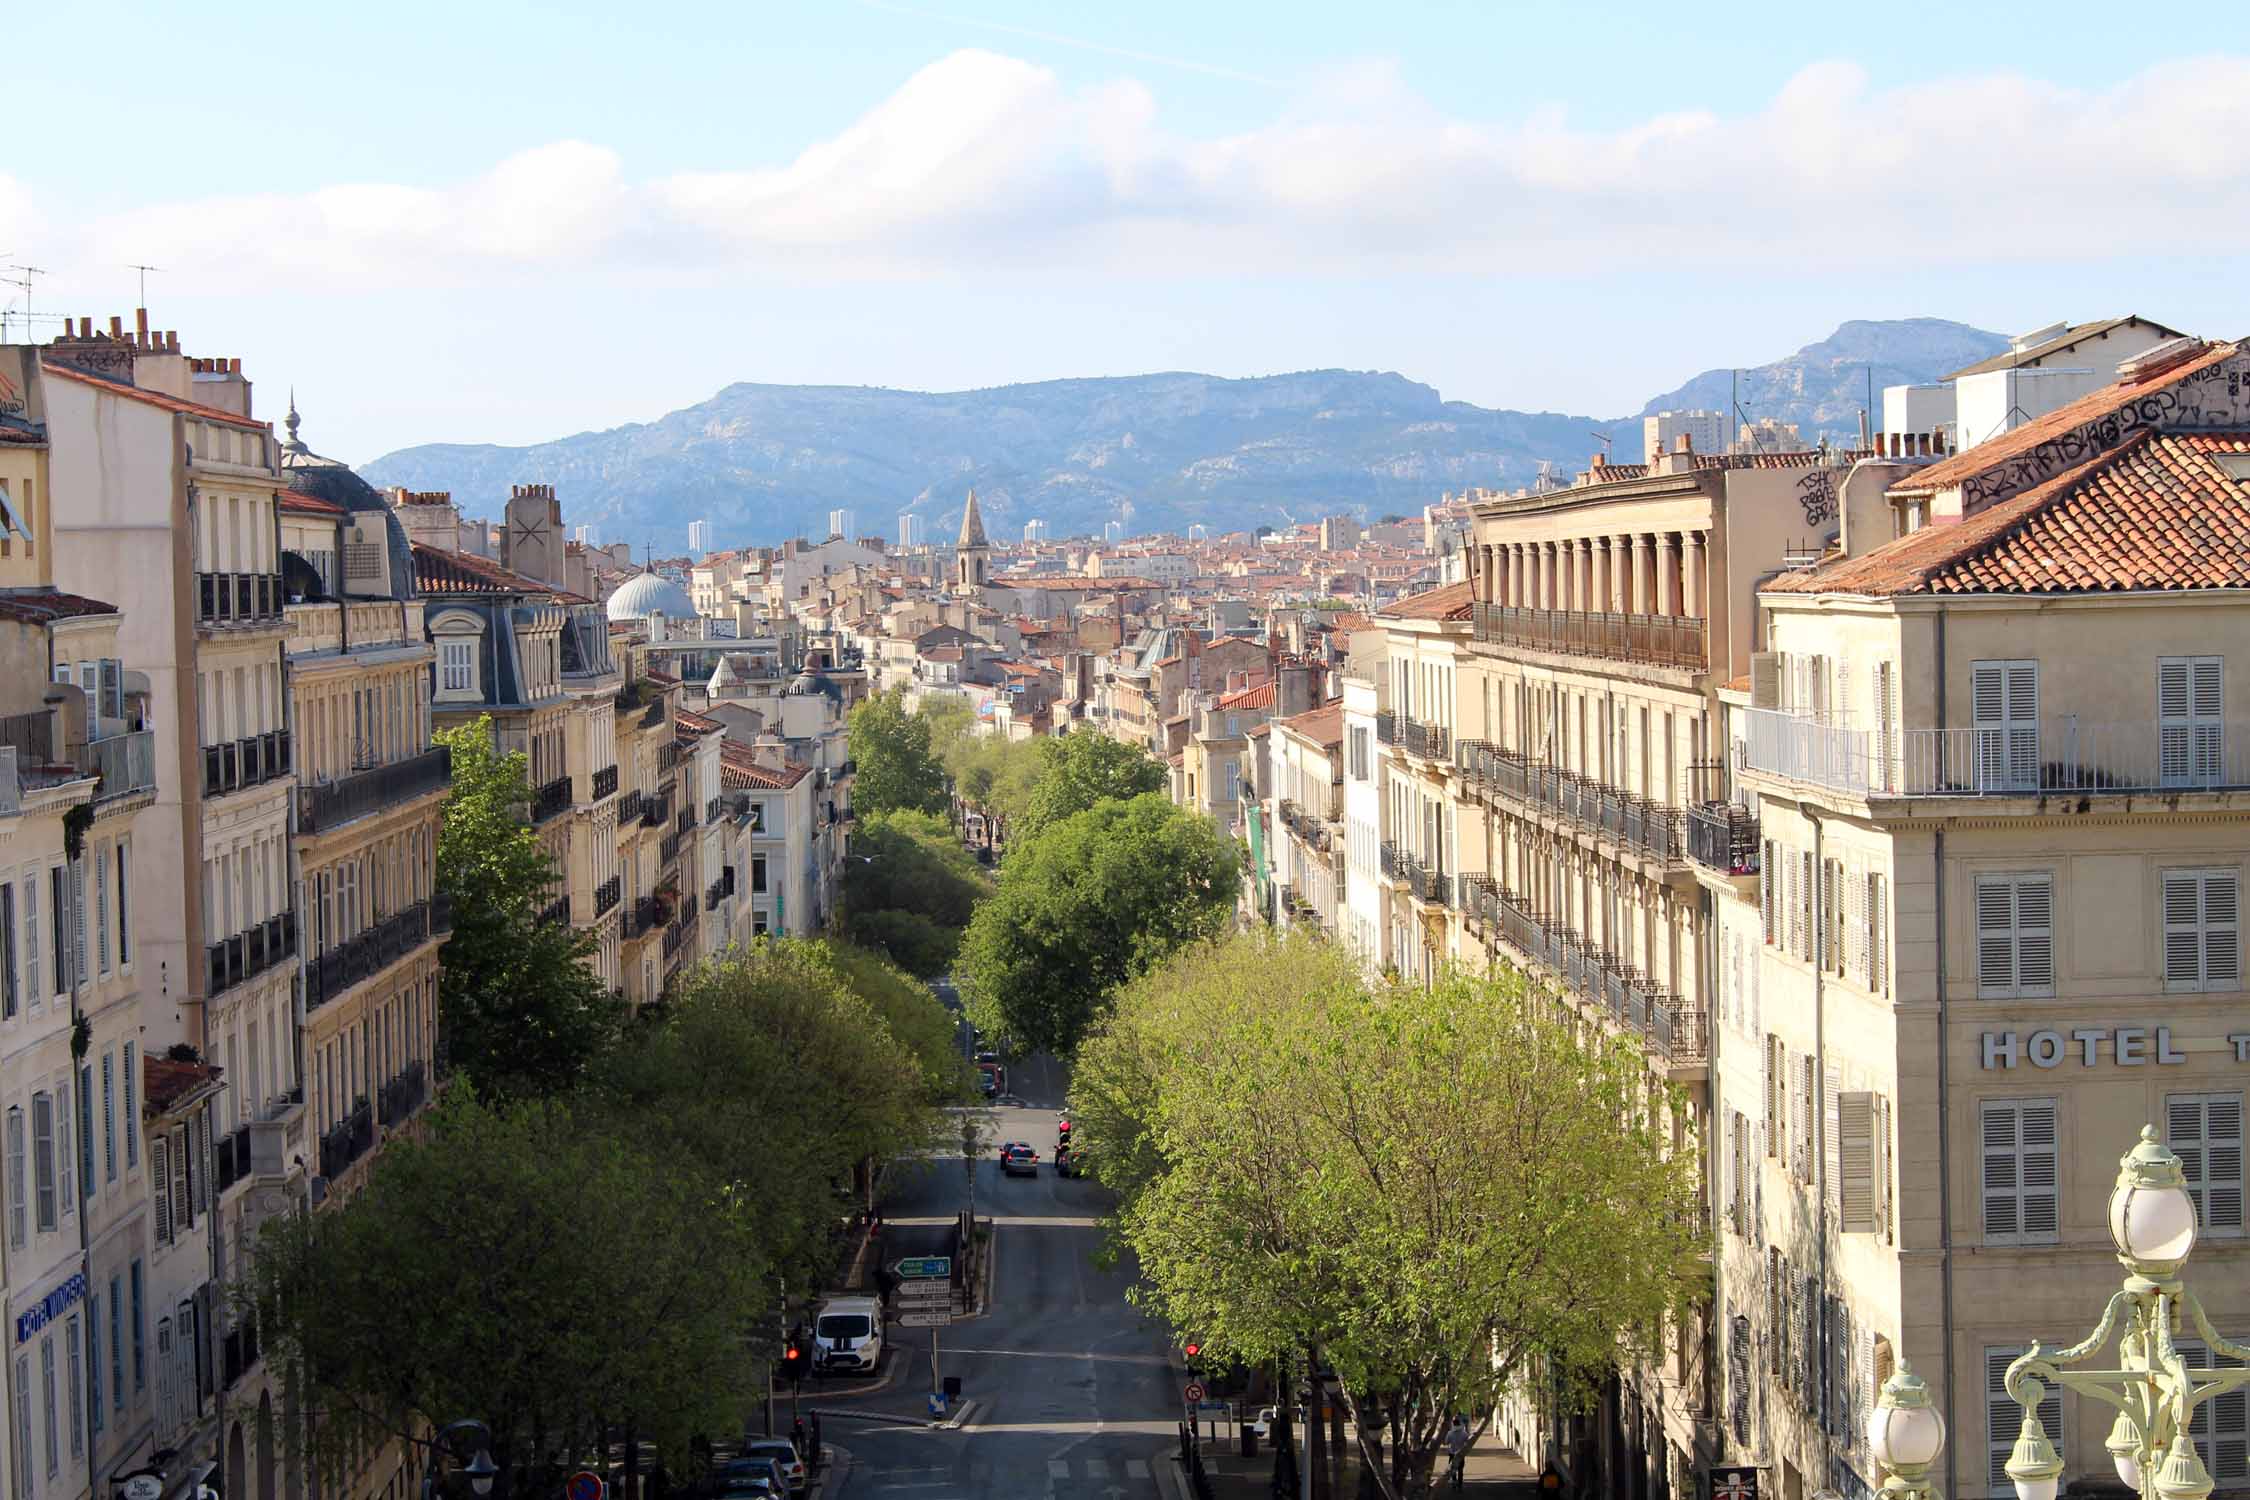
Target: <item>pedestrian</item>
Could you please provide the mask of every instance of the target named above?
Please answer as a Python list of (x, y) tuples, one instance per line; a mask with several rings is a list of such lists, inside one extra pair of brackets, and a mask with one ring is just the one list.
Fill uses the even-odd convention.
[(1470, 1430), (1463, 1415), (1455, 1413), (1452, 1425), (1445, 1435), (1442, 1445), (1449, 1458), (1449, 1483), (1456, 1491), (1461, 1488), (1464, 1480), (1465, 1458), (1472, 1441)]
[(809, 1464), (808, 1452), (810, 1439), (804, 1418), (800, 1415), (793, 1419), (791, 1439), (793, 1445), (801, 1459)]

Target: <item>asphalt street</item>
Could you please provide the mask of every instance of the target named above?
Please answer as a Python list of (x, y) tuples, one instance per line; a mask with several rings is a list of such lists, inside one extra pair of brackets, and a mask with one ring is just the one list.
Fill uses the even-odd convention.
[[(1050, 1161), (1064, 1082), (1052, 1059), (1032, 1058), (1012, 1070), (1010, 1099), (970, 1111), (983, 1140), (975, 1177), (975, 1211), (994, 1222), (995, 1243), (988, 1310), (939, 1331), (939, 1371), (962, 1378), (966, 1416), (957, 1427), (932, 1428), (925, 1404), (932, 1382), (928, 1330), (889, 1327), (891, 1349), (875, 1382), (836, 1380), (806, 1386), (802, 1399), (822, 1410), (824, 1437), (848, 1450), (851, 1460), (827, 1490), (827, 1500), (1013, 1500), (1017, 1497), (1084, 1497), (1101, 1500), (1156, 1494), (1148, 1460), (1173, 1435), (1177, 1400), (1167, 1362), (1168, 1332), (1126, 1304), (1131, 1265), (1104, 1272), (1093, 1265), (1107, 1195), (1090, 1180), (1057, 1178)], [(958, 1159), (898, 1163), (883, 1208), (890, 1256), (919, 1250), (916, 1231), (949, 1219), (968, 1203), (968, 1176)], [(1000, 1141), (1029, 1141), (1041, 1156), (1037, 1178), (1003, 1178), (994, 1153)]]

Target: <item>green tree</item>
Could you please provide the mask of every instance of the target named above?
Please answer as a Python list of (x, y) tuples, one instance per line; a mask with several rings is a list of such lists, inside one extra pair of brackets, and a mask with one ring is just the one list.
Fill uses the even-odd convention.
[(1209, 820), (1184, 812), (1153, 793), (1126, 801), (1107, 801), (1057, 822), (1011, 849), (995, 896), (981, 905), (964, 938), (958, 969), (965, 1001), (980, 1026), (1022, 1047), (1068, 1053), (1115, 987), (1145, 972), (1185, 944), (1210, 936), (1225, 926), (1233, 911), (1241, 872), (1234, 847)]
[(824, 941), (814, 945), (815, 952), (880, 1019), (887, 1033), (913, 1057), (923, 1076), (926, 1099), (938, 1103), (957, 1103), (969, 1098), (969, 1068), (959, 1046), (957, 1022), (929, 987), (877, 953), (848, 943)]
[(1424, 1489), (1450, 1412), (1489, 1412), (1501, 1390), (1531, 1378), (1577, 1379), (1648, 1353), (1648, 1341), (1692, 1316), (1709, 1278), (1699, 1263), (1696, 1147), (1672, 1137), (1685, 1105), (1653, 1085), (1638, 1047), (1588, 1031), (1513, 973), (1484, 981), (1453, 974), (1432, 985), (1368, 985), (1350, 953), (1312, 939), (1253, 934), (1194, 948), (1127, 988), (1077, 1055), (1070, 1107), (1100, 1179), (1120, 1193), (1116, 1238), (1137, 1255), (1148, 1305), (1221, 1356), (1261, 1363), (1317, 1353), (1336, 1367), (1367, 1431), (1380, 1429), (1377, 1402), (1399, 1423), (1387, 1494)]
[(542, 924), (536, 915), (554, 888), (559, 872), (524, 817), (529, 797), (524, 753), (497, 751), (489, 716), (437, 733), (436, 740), (451, 749), (452, 789), (444, 807), (436, 860), (436, 888), (453, 899), (453, 933), (447, 944), (440, 996), (443, 1035), (449, 1062), (493, 1098), (513, 1098), (567, 1091), (617, 1035), (625, 1010), (586, 964), (595, 940), (565, 924)]
[(850, 942), (885, 953), (908, 972), (926, 978), (948, 973), (976, 904), (990, 894), (992, 882), (942, 819), (921, 812), (897, 811), (865, 817), (852, 835), (852, 855), (845, 867), (841, 887), (842, 927)]
[(469, 1413), (491, 1424), (502, 1462), (594, 1453), (601, 1428), (631, 1426), (668, 1456), (685, 1456), (691, 1435), (733, 1436), (764, 1360), (743, 1333), (772, 1324), (772, 1280), (747, 1213), (711, 1192), (708, 1178), (680, 1160), (610, 1130), (603, 1115), (550, 1100), (493, 1108), (457, 1087), (433, 1111), (426, 1133), (387, 1144), (363, 1193), (318, 1215), (286, 1214), (269, 1219), (248, 1267), (267, 1358), (288, 1371), (320, 1418), (310, 1434), (315, 1464), (337, 1463), (386, 1439), (423, 1437), (431, 1428)]
[(931, 726), (924, 717), (905, 711), (903, 689), (898, 688), (869, 698), (853, 708), (848, 723), (849, 746), (855, 767), (852, 802), (861, 815), (899, 809), (945, 815), (950, 805), (945, 771), (931, 751)]
[(1056, 822), (1086, 810), (1106, 799), (1126, 800), (1149, 793), (1163, 793), (1167, 787), (1167, 770), (1137, 747), (1093, 732), (1078, 732), (1036, 741), (1040, 760), (1038, 778), (1029, 789), (1023, 809), (1011, 828), (1011, 837), (1021, 840)]

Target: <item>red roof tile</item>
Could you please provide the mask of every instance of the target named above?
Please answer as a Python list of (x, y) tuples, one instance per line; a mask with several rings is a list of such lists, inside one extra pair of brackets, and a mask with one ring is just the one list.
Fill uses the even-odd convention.
[(1230, 709), (1257, 708), (1271, 709), (1276, 703), (1276, 684), (1270, 680), (1217, 698), (1217, 706)]
[(62, 619), (121, 613), (116, 605), (96, 599), (55, 590), (26, 590), (22, 591), (0, 591), (0, 616), (26, 624), (43, 625)]
[(1280, 721), (1282, 727), (1299, 736), (1326, 747), (1332, 748), (1342, 744), (1342, 700), (1336, 700), (1316, 708)]
[(527, 593), (550, 599), (558, 595), (553, 586), (516, 573), (492, 561), (473, 554), (449, 551), (416, 543), (411, 544), (418, 588), (424, 595), (445, 594)]
[(292, 489), (280, 491), (277, 502), (282, 513), (322, 517), (328, 519), (340, 518), (348, 514), (346, 506)]
[(810, 770), (805, 766), (786, 763), (780, 772), (757, 764), (751, 748), (730, 740), (721, 745), (721, 769), (723, 785), (756, 789), (777, 790), (795, 786)]
[(1951, 525), (1926, 527), (1861, 556), (1770, 581), (1768, 592), (1878, 595), (2068, 593), (2250, 587), (2250, 481), (2238, 479), (2217, 461), (2218, 455), (2250, 455), (2250, 433), (2161, 433), (2145, 428), (2117, 448)]
[(144, 1055), (142, 1088), (144, 1113), (157, 1116), (176, 1106), (198, 1090), (218, 1084), (223, 1072), (218, 1066), (200, 1063), (176, 1061), (166, 1057)]
[(1467, 581), (1441, 586), (1423, 593), (1398, 600), (1379, 611), (1380, 617), (1440, 620), (1466, 620), (1470, 618), (1470, 607), (1473, 600), (1472, 587)]
[(237, 413), (174, 398), (162, 393), (119, 383), (43, 357), (42, 368), (46, 374), (99, 388), (105, 392), (168, 410), (252, 431), (270, 434), (271, 424), (242, 416)]

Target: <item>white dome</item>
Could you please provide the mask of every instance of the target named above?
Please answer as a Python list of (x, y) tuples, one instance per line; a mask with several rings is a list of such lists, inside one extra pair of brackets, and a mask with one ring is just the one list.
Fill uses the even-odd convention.
[(661, 613), (672, 621), (696, 618), (697, 611), (688, 593), (677, 584), (657, 574), (645, 572), (628, 579), (609, 597), (606, 607), (609, 620), (643, 620), (656, 613)]

